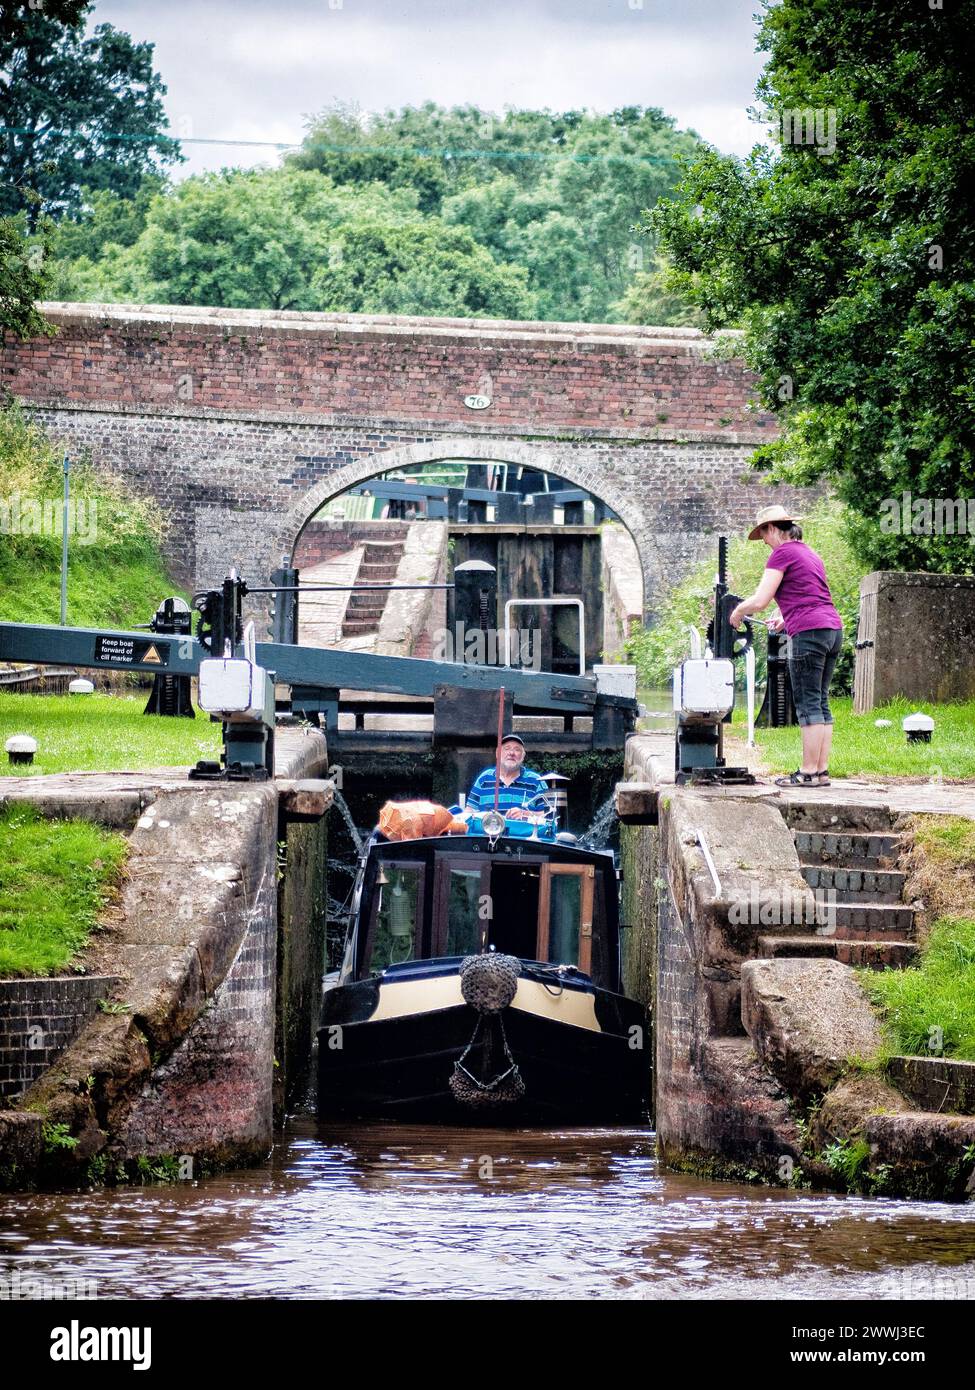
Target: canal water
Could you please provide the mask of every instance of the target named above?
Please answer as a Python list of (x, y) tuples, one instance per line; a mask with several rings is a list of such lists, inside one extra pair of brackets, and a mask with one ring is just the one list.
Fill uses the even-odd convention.
[[(62, 1193), (0, 1195), (0, 1290), (32, 1286), (97, 1298), (251, 1299), (414, 1299), (890, 1300), (975, 1299), (975, 1205), (916, 1203), (719, 1183), (666, 1171), (657, 1161), (650, 1129), (516, 1130), (320, 1123), (312, 1108), (291, 1118), (265, 1164), (196, 1181)], [(668, 691), (640, 693), (650, 713), (643, 727), (672, 727)]]
[(81, 1192), (0, 1196), (0, 1276), (23, 1289), (27, 1280), (84, 1281), (83, 1291), (96, 1298), (199, 1298), (628, 1299), (970, 1299), (975, 1297), (975, 1206), (900, 1202), (714, 1183), (667, 1172), (657, 1162), (650, 1130), (593, 1129), (552, 1132), (398, 1127), (387, 1124), (321, 1125), (306, 1113), (292, 1120), (264, 1166), (195, 1182)]

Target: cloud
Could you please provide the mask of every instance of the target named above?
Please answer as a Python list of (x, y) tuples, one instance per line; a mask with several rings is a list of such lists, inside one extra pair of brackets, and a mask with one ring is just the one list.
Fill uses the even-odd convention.
[[(166, 106), (175, 134), (246, 141), (299, 142), (307, 116), (340, 99), (370, 111), (434, 101), (446, 106), (471, 103), (498, 113), (506, 106), (609, 110), (621, 105), (657, 106), (725, 151), (744, 153), (762, 134), (745, 116), (762, 62), (754, 50), (754, 0), (642, 0), (563, 0), (288, 0), (272, 5), (254, 0), (174, 1), (162, 8), (152, 0), (100, 0), (90, 22), (109, 22), (155, 45), (155, 63), (168, 87)], [(225, 165), (276, 161), (273, 149), (188, 144), (186, 173)]]

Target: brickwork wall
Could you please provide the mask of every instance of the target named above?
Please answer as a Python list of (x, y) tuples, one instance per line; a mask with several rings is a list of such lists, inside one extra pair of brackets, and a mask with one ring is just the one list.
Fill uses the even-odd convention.
[(78, 1035), (86, 1022), (96, 1013), (98, 1000), (108, 997), (116, 983), (115, 977), (89, 976), (80, 977), (28, 979), (0, 981), (0, 1097), (14, 1097), (27, 1090)]
[[(138, 491), (158, 499), (171, 521), (167, 556), (175, 577), (189, 588), (209, 587), (235, 563), (246, 575), (267, 576), (321, 504), (356, 483), (406, 464), (456, 458), (500, 460), (550, 471), (602, 497), (631, 531), (641, 557), (645, 610), (702, 555), (713, 552), (718, 531), (742, 531), (761, 505), (809, 503), (803, 490), (764, 487), (746, 464), (754, 446), (774, 434), (774, 423), (750, 407), (751, 381), (740, 361), (708, 357), (710, 342), (695, 330), (201, 310), (49, 305), (46, 316), (61, 329), (54, 339), (4, 342), (2, 382), (16, 397), (33, 404), (40, 422), (72, 451), (89, 450), (96, 463), (121, 475)], [(467, 409), (464, 398), (477, 392), (491, 397), (485, 410)]]
[(509, 430), (581, 428), (645, 433), (667, 423), (672, 429), (719, 431), (753, 426), (752, 412), (745, 412), (752, 382), (740, 359), (706, 359), (707, 339), (697, 330), (287, 313), (132, 306), (59, 305), (44, 310), (60, 333), (21, 344), (10, 335), (5, 344), (4, 381), (15, 395), (97, 405), (110, 400), (123, 407), (172, 406), (188, 400), (200, 408), (375, 416), (451, 425), (471, 412), (462, 402), (473, 393), (491, 397), (483, 416)]
[(294, 554), (294, 563), (300, 569), (312, 567), (345, 553), (362, 544), (364, 540), (405, 541), (408, 531), (408, 523), (385, 523), (377, 521), (331, 521), (310, 523), (302, 532)]

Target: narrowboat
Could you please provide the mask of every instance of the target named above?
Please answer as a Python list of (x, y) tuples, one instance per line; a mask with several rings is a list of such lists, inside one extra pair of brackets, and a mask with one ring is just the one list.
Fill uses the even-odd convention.
[(617, 876), (613, 852), (584, 849), (550, 817), (516, 821), (491, 810), (468, 819), (465, 832), (394, 840), (374, 830), (360, 857), (342, 966), (325, 984), (318, 1042), (318, 1105), (320, 1113), (503, 1123), (615, 1123), (641, 1120), (649, 1104), (650, 1036), (644, 1006), (622, 993)]

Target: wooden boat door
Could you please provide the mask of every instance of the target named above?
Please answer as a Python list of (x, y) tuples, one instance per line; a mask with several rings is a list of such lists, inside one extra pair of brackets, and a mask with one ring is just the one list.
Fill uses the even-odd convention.
[(434, 885), (434, 911), (431, 954), (435, 957), (477, 954), (486, 949), (490, 924), (490, 861), (479, 857), (443, 853), (437, 858)]
[(590, 864), (579, 865), (550, 863), (542, 865), (539, 902), (537, 948), (537, 960), (545, 962), (576, 965), (587, 974), (591, 973), (594, 887), (594, 866)]

